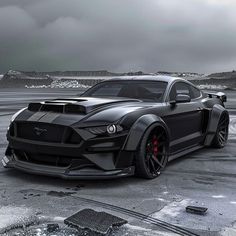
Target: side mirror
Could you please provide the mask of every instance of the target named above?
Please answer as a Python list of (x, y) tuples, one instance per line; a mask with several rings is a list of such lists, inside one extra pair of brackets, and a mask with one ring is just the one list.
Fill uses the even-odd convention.
[(173, 104), (180, 103), (186, 103), (191, 101), (191, 99), (189, 95), (181, 94), (177, 94), (177, 95), (174, 101), (170, 101), (170, 104), (175, 105)]

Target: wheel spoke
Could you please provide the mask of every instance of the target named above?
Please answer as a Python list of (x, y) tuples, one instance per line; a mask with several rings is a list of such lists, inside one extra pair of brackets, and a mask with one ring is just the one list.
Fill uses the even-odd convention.
[(229, 118), (227, 114), (223, 114), (223, 115), (220, 120), (218, 124), (218, 129), (217, 134), (218, 142), (221, 146), (222, 147), (224, 146), (227, 140), (228, 134)]
[[(154, 174), (156, 170), (153, 160), (154, 159), (150, 159), (150, 164), (151, 162), (150, 168), (151, 166)], [(152, 173), (151, 170), (150, 172)]]
[(220, 132), (219, 131), (219, 135), (222, 140), (224, 140), (224, 137), (222, 133)]
[(221, 144), (224, 144), (225, 140), (223, 137), (219, 135), (219, 140)]
[(162, 163), (153, 155), (152, 156), (152, 160), (154, 160), (159, 166), (163, 168), (164, 167)]
[(149, 137), (146, 144), (146, 150), (145, 163), (146, 167), (152, 175), (157, 175), (162, 167), (163, 169), (165, 165), (166, 151), (166, 137), (163, 131), (161, 129), (158, 133), (158, 130), (157, 133), (152, 133)]

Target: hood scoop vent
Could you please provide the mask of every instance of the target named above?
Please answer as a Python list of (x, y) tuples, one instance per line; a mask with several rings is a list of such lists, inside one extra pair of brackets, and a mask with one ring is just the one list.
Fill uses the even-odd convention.
[(87, 114), (87, 110), (84, 106), (76, 104), (72, 104), (54, 103), (30, 103), (27, 110), (36, 112), (41, 111), (48, 112), (65, 113), (72, 113)]
[(139, 100), (133, 99), (109, 99), (91, 98), (87, 97), (89, 98), (81, 99), (60, 99), (49, 101), (34, 103), (30, 103), (28, 106), (28, 110), (31, 111), (36, 112), (40, 111), (47, 112), (66, 113), (87, 114), (97, 108), (108, 106), (121, 103), (130, 102), (140, 102)]

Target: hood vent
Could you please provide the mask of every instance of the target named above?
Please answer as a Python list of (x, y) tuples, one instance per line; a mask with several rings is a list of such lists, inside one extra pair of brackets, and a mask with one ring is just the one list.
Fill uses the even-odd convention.
[(87, 114), (86, 107), (82, 106), (83, 105), (71, 104), (65, 104), (57, 103), (53, 104), (47, 103), (30, 103), (27, 110), (36, 112), (39, 111), (49, 112), (64, 113), (72, 113)]
[(36, 112), (39, 111), (49, 112), (64, 113), (86, 114), (92, 111), (97, 108), (108, 106), (121, 103), (129, 102), (140, 102), (139, 100), (133, 99), (111, 99), (91, 98), (89, 97), (85, 99), (60, 99), (49, 101), (42, 102), (38, 103), (30, 103), (28, 106), (28, 110)]

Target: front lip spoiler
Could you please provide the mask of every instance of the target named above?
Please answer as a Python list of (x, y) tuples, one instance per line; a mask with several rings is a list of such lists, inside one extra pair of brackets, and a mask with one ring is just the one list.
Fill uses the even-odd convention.
[(31, 163), (12, 159), (12, 157), (10, 156), (4, 156), (2, 160), (2, 163), (4, 167), (9, 168), (14, 168), (22, 171), (28, 173), (32, 174), (48, 176), (61, 178), (64, 179), (84, 179), (82, 180), (91, 179), (111, 179), (125, 177), (134, 175), (134, 170), (135, 170), (134, 166), (128, 167), (128, 168), (112, 170), (107, 171), (99, 170), (93, 168), (87, 169), (71, 170), (68, 168), (57, 167), (53, 166), (41, 165)]

